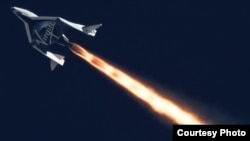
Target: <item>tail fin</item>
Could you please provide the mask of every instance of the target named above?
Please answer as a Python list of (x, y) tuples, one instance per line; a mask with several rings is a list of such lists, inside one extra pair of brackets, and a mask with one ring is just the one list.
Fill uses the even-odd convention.
[(96, 34), (97, 30), (95, 30), (102, 26), (102, 24), (95, 24), (97, 25), (93, 25), (85, 27), (82, 28), (83, 32), (86, 33), (86, 34), (94, 37)]
[(65, 57), (61, 55), (57, 54), (47, 51), (47, 55), (45, 55), (51, 59), (50, 65), (51, 69), (52, 72), (54, 70), (58, 64), (61, 64), (59, 65), (63, 66), (65, 61), (64, 59)]
[(56, 64), (58, 63), (52, 60), (50, 62), (51, 71), (55, 71), (54, 70), (58, 64)]

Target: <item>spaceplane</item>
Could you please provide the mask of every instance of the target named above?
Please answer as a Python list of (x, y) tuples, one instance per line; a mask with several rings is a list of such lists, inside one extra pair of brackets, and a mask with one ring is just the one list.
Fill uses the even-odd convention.
[(66, 37), (65, 32), (69, 29), (74, 29), (84, 33), (87, 35), (94, 37), (97, 33), (97, 29), (103, 25), (99, 24), (87, 26), (84, 25), (71, 22), (65, 19), (60, 17), (40, 16), (39, 16), (32, 12), (28, 10), (22, 8), (14, 7), (10, 7), (13, 12), (24, 24), (28, 39), (28, 41), (31, 45), (36, 50), (50, 59), (50, 67), (52, 71), (55, 69), (58, 64), (62, 66), (64, 65), (65, 60), (65, 56), (55, 53), (50, 50), (50, 47), (56, 44), (63, 46), (67, 46), (70, 40)]

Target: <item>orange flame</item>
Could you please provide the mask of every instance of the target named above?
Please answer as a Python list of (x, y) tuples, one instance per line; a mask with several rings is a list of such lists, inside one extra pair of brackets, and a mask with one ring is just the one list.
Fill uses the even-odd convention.
[(205, 122), (201, 120), (192, 113), (188, 111), (185, 110), (172, 101), (164, 97), (159, 93), (153, 89), (139, 81), (134, 78), (121, 70), (104, 61), (104, 60), (91, 53), (85, 49), (83, 49), (80, 45), (73, 43), (72, 43), (70, 47), (70, 49), (73, 53), (81, 58), (87, 62), (102, 73), (104, 74), (112, 80), (117, 84), (124, 88), (126, 90), (134, 97), (142, 101), (149, 106), (152, 110), (165, 118), (169, 119), (175, 123), (176, 124), (205, 124)]

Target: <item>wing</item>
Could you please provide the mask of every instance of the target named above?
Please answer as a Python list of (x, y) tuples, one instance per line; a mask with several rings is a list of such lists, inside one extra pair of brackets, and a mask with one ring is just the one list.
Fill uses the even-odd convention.
[(36, 17), (31, 17), (32, 20), (39, 21), (45, 21), (52, 20), (56, 20), (60, 17), (56, 17), (44, 16), (40, 16)]
[(97, 31), (96, 29), (97, 29), (103, 25), (101, 24), (99, 24), (88, 26), (83, 25), (71, 22), (67, 20), (60, 17), (57, 19), (63, 23), (73, 28), (86, 34), (94, 37), (95, 36)]
[(85, 25), (83, 25), (71, 22), (67, 20), (60, 17), (58, 19), (63, 23), (79, 31), (83, 32), (83, 27), (85, 27)]

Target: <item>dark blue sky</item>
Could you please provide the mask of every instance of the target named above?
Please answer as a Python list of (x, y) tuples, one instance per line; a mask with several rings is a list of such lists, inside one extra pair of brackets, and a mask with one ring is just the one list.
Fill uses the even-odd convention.
[(76, 31), (71, 31), (66, 34), (70, 40), (84, 46), (89, 50), (147, 80), (155, 86), (160, 85), (162, 89), (170, 90), (176, 92), (171, 97), (192, 107), (202, 116), (217, 123), (250, 123), (249, 100), (250, 69), (249, 64), (250, 58), (249, 54), (250, 50), (250, 26), (249, 8), (246, 3), (219, 2), (215, 3), (170, 1), (164, 3), (155, 1), (134, 1), (130, 0), (118, 1), (74, 1), (54, 2), (47, 0), (40, 1), (14, 0), (1, 5), (3, 21), (1, 20), (2, 33), (0, 83), (0, 110), (1, 114), (0, 127), (0, 140), (6, 140), (15, 141), (20, 140), (48, 141), (52, 140), (97, 141), (103, 140), (116, 141), (162, 141), (171, 140), (172, 136), (171, 125), (164, 125), (145, 108), (127, 95), (122, 89), (115, 85), (86, 63), (64, 48), (60, 49), (66, 56), (66, 62), (64, 67), (58, 67), (54, 72), (50, 71), (48, 59), (38, 53), (29, 45), (23, 24), (10, 10), (11, 5), (28, 9), (41, 16), (60, 16), (70, 21), (87, 25), (99, 23), (104, 24), (98, 31), (95, 39)]

